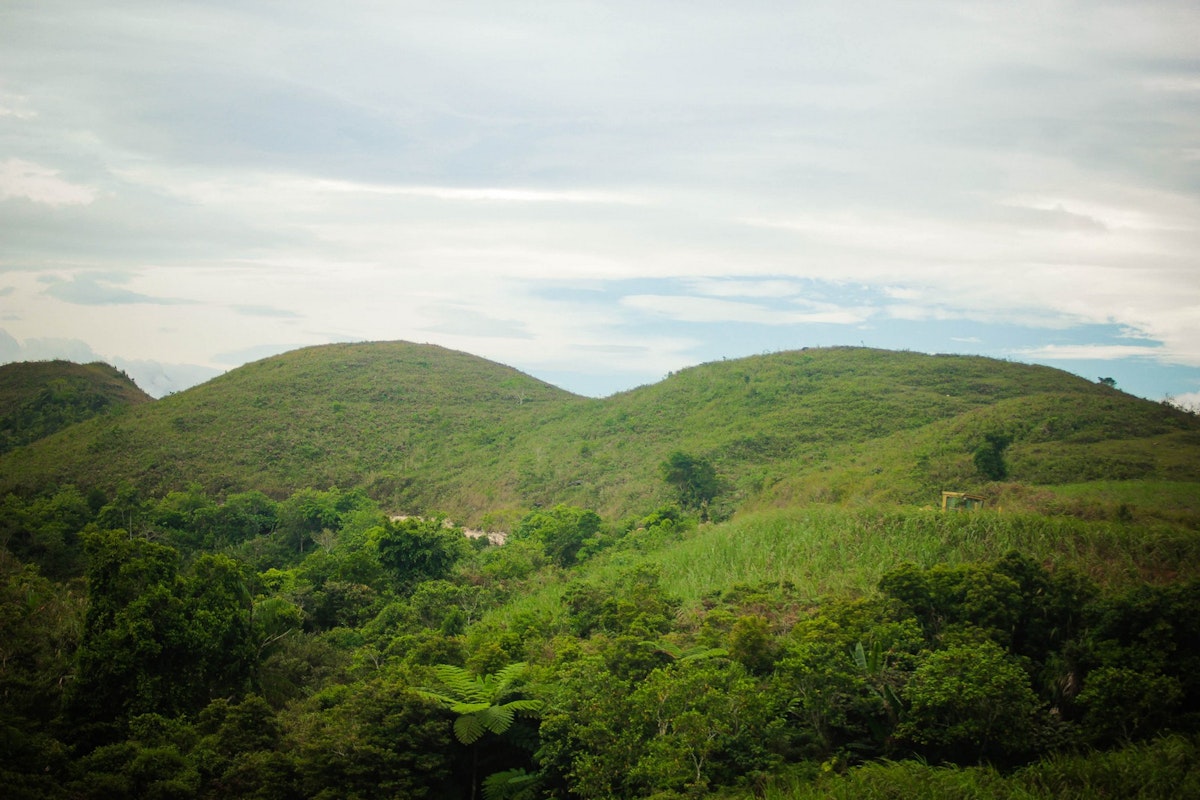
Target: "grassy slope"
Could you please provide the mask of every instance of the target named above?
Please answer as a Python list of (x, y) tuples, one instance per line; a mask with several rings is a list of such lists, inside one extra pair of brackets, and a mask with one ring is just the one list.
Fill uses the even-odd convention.
[[(1134, 479), (1155, 486), (1168, 479), (1183, 487), (1200, 481), (1200, 419), (1049, 368), (978, 358), (847, 348), (802, 350), (706, 364), (681, 371), (661, 382), (600, 400), (583, 399), (483, 359), (427, 345), (380, 343), (309, 348), (244, 366), (208, 383), (113, 419), (93, 421), (0, 460), (0, 489), (62, 481), (110, 486), (125, 477), (155, 491), (195, 482), (213, 491), (260, 488), (278, 495), (301, 486), (360, 485), (397, 510), (443, 510), (466, 521), (539, 503), (568, 502), (595, 508), (609, 518), (645, 511), (668, 499), (657, 466), (675, 448), (711, 459), (727, 484), (722, 508), (788, 506), (809, 501), (935, 503), (941, 489), (985, 490), (1020, 508), (1065, 502), (1028, 491), (1028, 486)], [(974, 471), (970, 452), (992, 431), (1010, 435), (1010, 485), (988, 485)], [(1111, 494), (1073, 490), (1068, 504), (1113, 503)], [(1191, 509), (1176, 509), (1188, 522)]]
[(727, 482), (729, 507), (786, 505), (814, 501), (887, 501), (921, 505), (936, 502), (942, 489), (998, 491), (977, 476), (971, 455), (986, 433), (1003, 432), (1015, 439), (1008, 453), (1012, 480), (1045, 485), (1120, 477), (1200, 481), (1200, 419), (1100, 386), (1057, 370), (980, 358), (902, 353), (855, 348), (838, 348), (781, 353), (693, 367), (656, 384), (583, 406), (518, 440), (517, 453), (531, 466), (530, 453), (540, 446), (536, 463), (546, 489), (542, 502), (564, 499), (604, 510), (645, 508), (663, 498), (657, 465), (674, 448), (711, 458)]
[[(992, 561), (1014, 549), (1052, 568), (1068, 566), (1088, 575), (1100, 585), (1116, 590), (1145, 582), (1156, 583), (1200, 579), (1200, 540), (1193, 531), (1158, 521), (1124, 522), (1085, 520), (1077, 517), (990, 511), (952, 515), (933, 510), (819, 505), (806, 507), (749, 512), (724, 523), (704, 525), (681, 536), (663, 538), (640, 531), (563, 576), (588, 582), (615, 581), (619, 573), (645, 564), (660, 570), (664, 590), (683, 601), (685, 614), (700, 605), (704, 596), (742, 586), (786, 583), (794, 586), (795, 596), (814, 602), (826, 597), (862, 596), (874, 593), (881, 577), (906, 561), (921, 566)], [(547, 620), (560, 620), (565, 611), (561, 599), (568, 581), (551, 577), (485, 615), (484, 626), (504, 628), (523, 615), (531, 614)]]
[(152, 398), (140, 389), (123, 373), (104, 363), (78, 364), (66, 361), (52, 361), (11, 363), (0, 366), (0, 453), (31, 443), (72, 425), (99, 415), (150, 402)]
[(181, 487), (194, 482), (214, 491), (258, 488), (280, 495), (300, 486), (365, 485), (380, 493), (403, 492), (407, 476), (435, 469), (448, 476), (502, 441), (506, 431), (519, 428), (550, 406), (574, 403), (574, 396), (508, 368), (461, 353), (425, 345), (388, 343), (326, 346), (304, 349), (244, 366), (193, 389), (172, 395), (117, 419), (96, 420), (68, 430), (41, 445), (13, 453), (0, 465), (0, 482), (7, 487), (30, 487), (56, 481), (109, 487), (126, 478), (152, 492)]

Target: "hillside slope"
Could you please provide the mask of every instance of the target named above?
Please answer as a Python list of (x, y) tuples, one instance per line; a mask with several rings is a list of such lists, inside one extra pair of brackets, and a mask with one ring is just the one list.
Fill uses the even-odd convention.
[(153, 399), (144, 392), (125, 374), (104, 363), (79, 364), (60, 360), (55, 361), (10, 363), (0, 366), (0, 454), (53, 434), (69, 426), (102, 414), (149, 402)]
[[(1012, 485), (1061, 485), (1102, 480), (1200, 482), (1200, 418), (1049, 368), (979, 358), (848, 348), (800, 350), (707, 364), (680, 371), (661, 382), (600, 400), (581, 398), (496, 363), (430, 345), (373, 343), (308, 348), (248, 365), (207, 383), (113, 418), (91, 421), (0, 459), (0, 489), (32, 489), (54, 482), (109, 489), (126, 480), (154, 493), (195, 483), (213, 492), (260, 489), (278, 497), (302, 486), (360, 486), (396, 511), (445, 511), (466, 522), (539, 504), (571, 502), (613, 517), (643, 512), (670, 499), (658, 466), (675, 449), (712, 461), (724, 483), (718, 514), (751, 505), (878, 500), (916, 504), (934, 503), (943, 488), (1013, 493)], [(972, 456), (989, 435), (1005, 437), (1007, 474), (1002, 485), (979, 473)]]
[(111, 489), (124, 480), (152, 493), (197, 484), (213, 491), (257, 489), (280, 495), (302, 486), (370, 486), (376, 492), (394, 491), (431, 464), (437, 469), (455, 470), (489, 442), (549, 407), (575, 402), (575, 396), (496, 363), (434, 346), (403, 343), (373, 343), (306, 348), (244, 366), (197, 387), (172, 395), (117, 419), (96, 420), (61, 433), (38, 446), (17, 452), (0, 462), (0, 485), (23, 490), (56, 481)]
[[(1200, 418), (1053, 369), (978, 357), (929, 355), (858, 348), (823, 348), (772, 354), (706, 364), (683, 370), (660, 382), (575, 408), (516, 438), (511, 455), (519, 476), (508, 480), (514, 494), (546, 503), (566, 500), (612, 513), (652, 507), (666, 497), (658, 466), (671, 451), (682, 450), (711, 461), (724, 481), (723, 511), (757, 505), (880, 500), (922, 505), (938, 502), (942, 489), (996, 493), (1002, 488), (977, 472), (972, 455), (990, 433), (1009, 437), (1007, 482), (1056, 485), (1107, 479), (1200, 481)], [(480, 475), (475, 480), (503, 481), (503, 475)]]

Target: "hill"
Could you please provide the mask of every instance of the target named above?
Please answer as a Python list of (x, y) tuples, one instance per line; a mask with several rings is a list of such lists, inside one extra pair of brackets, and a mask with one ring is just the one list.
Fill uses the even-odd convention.
[[(537, 797), (711, 797), (912, 796), (1051, 797), (1193, 796), (1200, 785), (1200, 530), (1197, 417), (1053, 370), (985, 359), (844, 348), (790, 352), (701, 365), (602, 401), (577, 397), (499, 364), (425, 344), (387, 343), (309, 348), (258, 362), (184, 393), (89, 420), (0, 457), (0, 517), (0, 777), (11, 797)], [(718, 491), (709, 508), (674, 507), (659, 465), (678, 451), (713, 467)], [(508, 526), (502, 547), (440, 519), (395, 513), (439, 509)], [(945, 487), (987, 494), (987, 510), (957, 514), (929, 509)]]
[(539, 414), (543, 408), (572, 402), (574, 396), (504, 366), (430, 345), (383, 343), (306, 348), (244, 366), (201, 385), (162, 399), (122, 417), (100, 420), (66, 431), (35, 448), (28, 448), (3, 460), (1, 481), (7, 489), (66, 482), (109, 489), (124, 481), (154, 492), (198, 484), (212, 491), (259, 489), (279, 496), (301, 486), (366, 485), (381, 493), (404, 487), (407, 475), (429, 468), (455, 470), (471, 457), (473, 448), (488, 446), (487, 438), (522, 426), (521, 418)]
[[(250, 364), (200, 386), (113, 417), (93, 420), (0, 459), (0, 490), (27, 490), (57, 482), (110, 490), (124, 480), (155, 494), (196, 484), (213, 494), (257, 489), (279, 498), (303, 486), (361, 487), (387, 507), (411, 512), (444, 511), (463, 521), (503, 520), (539, 504), (574, 503), (614, 517), (647, 511), (670, 499), (658, 468), (669, 453), (680, 450), (713, 463), (723, 485), (714, 513), (811, 501), (935, 504), (942, 489), (981, 491), (1025, 507), (1064, 504), (1060, 494), (1029, 490), (1106, 481), (1190, 484), (1200, 480), (1200, 418), (1050, 368), (987, 359), (853, 348), (808, 349), (705, 364), (680, 371), (660, 382), (599, 400), (578, 397), (500, 364), (434, 346), (402, 342), (312, 347)], [(1075, 489), (1071, 500), (1081, 513), (1129, 513), (1132, 498), (1092, 497)], [(982, 474), (974, 457), (994, 439), (1004, 474)]]
[(78, 364), (60, 360), (51, 361), (10, 363), (0, 366), (0, 454), (41, 439), (79, 422), (104, 414), (150, 402), (152, 398), (138, 387), (127, 375), (104, 363)]

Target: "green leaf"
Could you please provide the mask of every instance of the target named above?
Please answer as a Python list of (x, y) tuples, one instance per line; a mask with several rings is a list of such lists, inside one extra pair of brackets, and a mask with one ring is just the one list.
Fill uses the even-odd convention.
[(462, 744), (467, 745), (473, 744), (476, 741), (484, 734), (486, 729), (479, 719), (478, 715), (473, 714), (469, 714), (458, 717), (455, 722), (453, 728), (456, 737)]
[(860, 671), (865, 672), (869, 671), (865, 651), (862, 642), (858, 641), (855, 646), (853, 652), (853, 658), (856, 665)]

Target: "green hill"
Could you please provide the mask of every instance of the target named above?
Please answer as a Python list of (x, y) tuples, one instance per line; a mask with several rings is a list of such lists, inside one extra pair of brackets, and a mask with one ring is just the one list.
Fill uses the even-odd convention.
[(149, 402), (152, 398), (136, 386), (129, 377), (109, 365), (97, 362), (84, 365), (60, 360), (51, 361), (10, 363), (0, 366), (0, 454), (41, 439), (70, 426), (96, 416)]
[[(599, 400), (578, 397), (504, 366), (439, 347), (402, 342), (311, 347), (244, 366), (202, 385), (113, 417), (90, 421), (0, 459), (0, 490), (30, 490), (53, 482), (110, 490), (124, 480), (155, 494), (196, 484), (213, 493), (258, 489), (278, 498), (304, 486), (361, 487), (387, 507), (414, 512), (441, 510), (467, 522), (560, 501), (591, 507), (612, 518), (646, 511), (670, 499), (658, 467), (670, 452), (683, 451), (713, 463), (724, 486), (713, 512), (811, 502), (883, 502), (922, 505), (937, 503), (942, 489), (981, 491), (1014, 505), (1044, 509), (1056, 504), (1081, 513), (1129, 513), (1132, 499), (1074, 491), (1070, 501), (1028, 490), (1108, 481), (1187, 485), (1200, 480), (1200, 418), (1053, 369), (976, 357), (929, 355), (858, 348), (809, 349), (710, 363), (679, 371), (660, 382)], [(990, 436), (1003, 438), (1003, 476), (982, 474), (974, 457)]]
[[(1200, 784), (1200, 418), (1052, 369), (985, 359), (849, 348), (806, 350), (700, 365), (602, 401), (578, 397), (499, 364), (425, 344), (379, 343), (308, 348), (248, 365), (186, 392), (78, 423), (0, 457), (0, 777), (12, 797), (481, 797), (678, 798), (1194, 796)], [(674, 507), (662, 463), (711, 465), (717, 492), (708, 507)], [(933, 510), (943, 489), (983, 493), (988, 507), (972, 514)], [(500, 547), (428, 512), (507, 529)]]
[(212, 491), (259, 489), (278, 496), (303, 486), (367, 485), (377, 492), (395, 491), (427, 471), (458, 469), (507, 432), (529, 424), (525, 419), (576, 400), (572, 395), (508, 368), (472, 356), (426, 345), (390, 343), (314, 347), (249, 364), (192, 389), (172, 395), (120, 417), (92, 421), (4, 459), (0, 480), (7, 489), (67, 482), (110, 489), (126, 480), (147, 491), (163, 491), (198, 484)]

